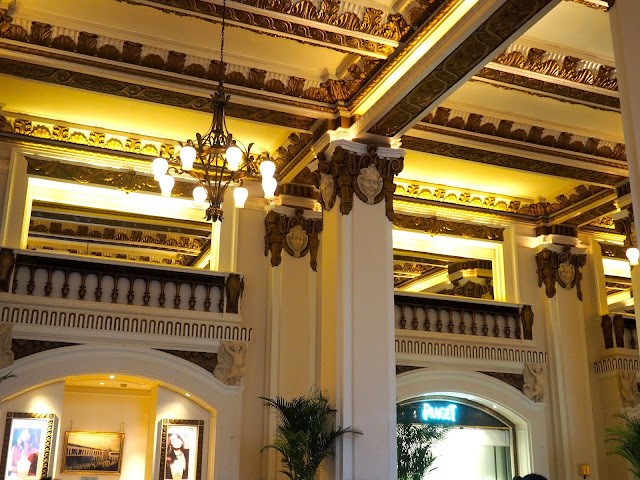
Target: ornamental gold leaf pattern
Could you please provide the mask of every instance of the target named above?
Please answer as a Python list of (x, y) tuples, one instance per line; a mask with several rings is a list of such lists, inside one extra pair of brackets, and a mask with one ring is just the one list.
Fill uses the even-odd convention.
[(400, 214), (396, 214), (393, 223), (395, 227), (414, 230), (418, 230), (433, 235), (447, 235), (460, 236), (466, 238), (475, 238), (502, 241), (504, 238), (504, 228), (478, 224), (469, 224), (440, 219), (436, 217), (425, 217)]

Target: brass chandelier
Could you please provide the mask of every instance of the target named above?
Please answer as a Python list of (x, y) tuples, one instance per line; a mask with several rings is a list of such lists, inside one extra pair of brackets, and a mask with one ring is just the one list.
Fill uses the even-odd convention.
[(251, 155), (252, 142), (246, 148), (232, 137), (226, 126), (225, 109), (231, 97), (224, 90), (224, 40), (226, 12), (226, 0), (223, 3), (219, 77), (217, 90), (212, 96), (213, 119), (209, 130), (203, 135), (196, 133), (196, 143), (190, 139), (180, 146), (179, 159), (172, 157), (168, 160), (164, 158), (156, 158), (152, 164), (155, 180), (159, 182), (163, 196), (170, 196), (175, 180), (171, 173), (179, 175), (188, 173), (200, 183), (193, 191), (194, 202), (200, 205), (207, 205), (206, 220), (215, 222), (223, 218), (222, 205), (225, 193), (230, 185), (235, 186), (234, 197), (236, 207), (242, 208), (248, 196), (248, 191), (242, 184), (244, 178), (262, 176), (262, 184), (265, 198), (272, 199), (278, 184), (274, 177), (275, 165), (267, 156), (260, 162)]

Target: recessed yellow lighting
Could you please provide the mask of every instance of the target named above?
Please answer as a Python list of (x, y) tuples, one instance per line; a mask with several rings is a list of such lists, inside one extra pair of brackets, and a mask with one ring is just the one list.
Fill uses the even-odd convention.
[(189, 397), (190, 397), (190, 394), (189, 393), (185, 393), (186, 396)]
[(115, 379), (115, 376), (114, 375), (110, 375), (109, 378), (111, 379)]

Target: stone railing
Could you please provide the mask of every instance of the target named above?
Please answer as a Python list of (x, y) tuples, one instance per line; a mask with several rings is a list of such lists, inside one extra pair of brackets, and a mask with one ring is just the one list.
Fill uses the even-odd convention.
[(477, 299), (471, 299), (433, 294), (416, 294), (401, 292), (395, 292), (395, 329), (427, 332), (442, 333), (510, 339), (533, 340), (533, 312), (531, 306)]
[(637, 350), (638, 345), (637, 340), (636, 322), (635, 315), (631, 314), (609, 314), (601, 316), (601, 326), (603, 334), (604, 344), (604, 349), (624, 348), (633, 350)]

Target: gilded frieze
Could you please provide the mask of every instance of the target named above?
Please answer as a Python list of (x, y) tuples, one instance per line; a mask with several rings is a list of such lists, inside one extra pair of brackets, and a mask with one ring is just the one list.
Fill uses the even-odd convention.
[(479, 224), (469, 224), (440, 219), (436, 217), (429, 217), (413, 216), (401, 214), (396, 214), (393, 223), (395, 227), (421, 231), (433, 235), (446, 234), (444, 235), (460, 236), (466, 238), (475, 238), (502, 241), (504, 238), (504, 228), (490, 226)]
[(570, 246), (563, 246), (561, 253), (546, 247), (536, 254), (536, 258), (538, 281), (538, 287), (544, 284), (547, 297), (552, 298), (556, 295), (556, 282), (563, 288), (570, 289), (575, 286), (578, 299), (582, 301), (582, 295), (581, 284), (582, 274), (580, 270), (586, 263), (586, 254), (573, 254)]
[(608, 2), (584, 0), (564, 0), (567, 1), (571, 1), (588, 7), (597, 10), (604, 12), (608, 11), (614, 0)]
[[(428, 124), (446, 127), (464, 132), (470, 132), (532, 144), (537, 146), (546, 147), (622, 161), (626, 161), (626, 150), (624, 143), (615, 143), (592, 137), (588, 138), (576, 136), (569, 132), (553, 131), (540, 126), (520, 124), (510, 120), (500, 119), (489, 119), (483, 114), (453, 111), (449, 108), (438, 107), (435, 112), (430, 113), (421, 121)], [(617, 163), (613, 165), (620, 167)]]
[(302, 152), (306, 152), (315, 138), (313, 134), (303, 133), (291, 133), (284, 144), (277, 149), (272, 159), (276, 164), (280, 176), (286, 175), (287, 171), (283, 169), (287, 166)]
[(270, 210), (265, 217), (265, 257), (271, 252), (271, 266), (279, 266), (282, 259), (282, 248), (292, 257), (299, 258), (303, 257), (310, 253), (310, 267), (317, 272), (317, 257), (319, 246), (319, 234), (323, 228), (322, 218), (305, 218), (303, 209), (297, 209), (294, 216), (290, 216)]
[(402, 136), (402, 143), (403, 148), (442, 156), (472, 161), (480, 163), (499, 166), (553, 176), (569, 178), (585, 182), (610, 185), (614, 186), (624, 180), (625, 176), (593, 171), (582, 168), (537, 160), (508, 154), (489, 151), (476, 148), (467, 147), (420, 138), (408, 136)]
[(617, 206), (614, 201), (610, 201), (606, 203), (598, 206), (576, 216), (564, 222), (566, 224), (576, 226), (581, 226), (587, 224), (589, 224), (598, 218), (616, 211), (617, 210)]
[(497, 11), (465, 40), (442, 62), (437, 66), (410, 92), (370, 129), (370, 133), (388, 136), (393, 136), (397, 134), (465, 76), (479, 65), (486, 57), (533, 17), (549, 4), (551, 0), (507, 0)]

